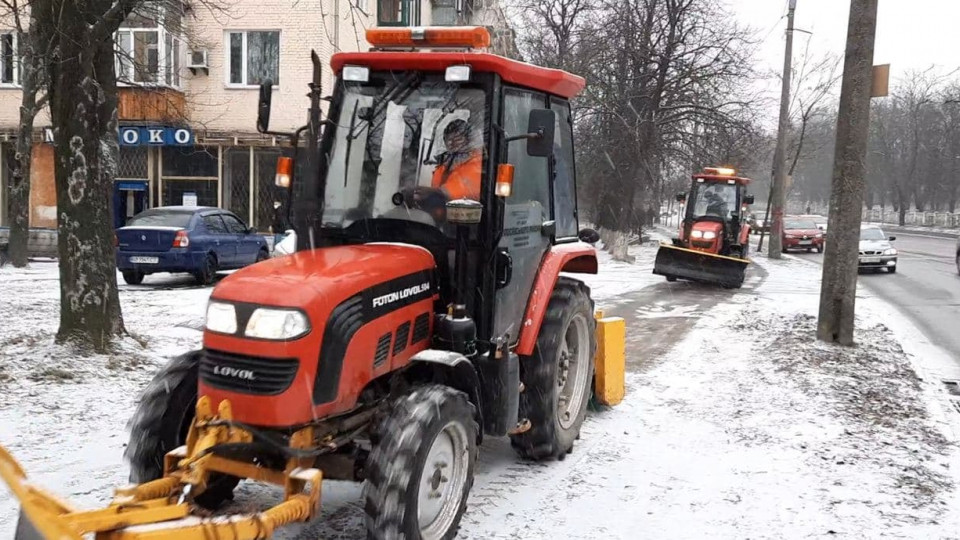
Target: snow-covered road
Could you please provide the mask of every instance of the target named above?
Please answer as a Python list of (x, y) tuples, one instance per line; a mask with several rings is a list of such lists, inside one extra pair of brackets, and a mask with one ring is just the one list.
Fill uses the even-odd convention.
[[(875, 297), (859, 301), (861, 348), (839, 349), (816, 343), (812, 336), (819, 286), (819, 267), (791, 258), (778, 262), (761, 259), (745, 289), (733, 292), (682, 283), (669, 284), (650, 274), (655, 246), (634, 247), (635, 264), (616, 263), (603, 254), (600, 275), (588, 277), (599, 307), (628, 318), (630, 369), (627, 401), (613, 410), (590, 414), (573, 453), (559, 463), (518, 462), (505, 439), (487, 440), (482, 448), (475, 484), (461, 531), (462, 538), (800, 538), (829, 535), (866, 539), (885, 535), (913, 538), (955, 537), (959, 528), (955, 475), (960, 468), (956, 448), (958, 416), (935, 375), (936, 364), (950, 362), (898, 313)], [(164, 288), (121, 286), (121, 298), (127, 325), (143, 342), (127, 341), (113, 357), (70, 358), (49, 344), (57, 324), (56, 265), (36, 262), (28, 272), (0, 269), (0, 442), (18, 456), (33, 479), (87, 508), (108, 501), (112, 487), (125, 483), (127, 470), (121, 459), (127, 421), (139, 390), (163, 358), (199, 345), (199, 327), (209, 289), (194, 288), (173, 277)], [(286, 529), (281, 538), (363, 538), (358, 485), (328, 481), (324, 487), (324, 514), (316, 522)], [(240, 509), (276, 498), (277, 492), (242, 484), (235, 503)], [(5, 492), (0, 497), (0, 538), (11, 537), (17, 509)]]

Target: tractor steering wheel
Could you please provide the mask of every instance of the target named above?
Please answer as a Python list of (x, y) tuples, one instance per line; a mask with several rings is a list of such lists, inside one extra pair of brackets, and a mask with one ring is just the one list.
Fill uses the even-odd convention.
[(446, 193), (439, 189), (425, 186), (414, 186), (404, 188), (399, 192), (393, 195), (392, 201), (398, 208), (402, 207), (411, 210), (418, 210), (429, 214), (439, 228), (446, 222), (446, 205), (449, 199)]

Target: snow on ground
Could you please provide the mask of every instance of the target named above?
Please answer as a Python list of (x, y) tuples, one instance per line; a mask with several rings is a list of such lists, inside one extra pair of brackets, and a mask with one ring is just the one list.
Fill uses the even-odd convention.
[[(813, 340), (820, 268), (795, 256), (774, 262), (758, 257), (761, 268), (738, 294), (715, 290), (731, 300), (701, 311), (672, 306), (668, 294), (647, 300), (628, 321), (628, 340), (631, 328), (697, 319), (691, 330), (663, 357), (646, 359), (642, 338), (628, 342), (628, 354), (642, 358), (642, 368), (628, 375), (628, 398), (617, 408), (589, 415), (573, 453), (557, 463), (518, 462), (505, 439), (487, 439), (481, 451), (476, 480), (461, 528), (461, 538), (801, 538), (830, 535), (851, 538), (897, 537), (918, 538), (957, 537), (960, 506), (956, 493), (958, 419), (937, 377), (954, 364), (894, 309), (868, 295), (858, 299), (860, 347), (849, 349), (827, 346)], [(126, 341), (114, 357), (73, 358), (49, 344), (57, 323), (56, 265), (36, 262), (29, 271), (0, 269), (0, 321), (0, 396), (0, 441), (19, 457), (33, 479), (87, 508), (106, 503), (114, 486), (126, 483), (126, 467), (120, 458), (137, 393), (162, 359), (197, 346), (208, 289), (189, 286), (189, 279), (170, 278), (160, 286), (120, 286), (127, 327), (143, 342)], [(674, 286), (650, 274), (656, 245), (631, 247), (636, 264), (617, 263), (602, 254), (601, 275), (587, 277), (599, 308), (646, 298)], [(362, 538), (362, 505), (357, 484), (327, 481), (324, 488), (324, 513), (318, 521), (285, 529), (280, 538)], [(246, 483), (238, 491), (237, 506), (268, 502), (277, 494)], [(0, 538), (10, 537), (17, 515), (13, 501), (0, 495)]]

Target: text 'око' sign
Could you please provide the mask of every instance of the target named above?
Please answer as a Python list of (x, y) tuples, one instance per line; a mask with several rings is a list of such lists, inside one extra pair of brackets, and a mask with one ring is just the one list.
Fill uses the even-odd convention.
[(176, 127), (148, 127), (124, 126), (119, 128), (119, 145), (124, 146), (190, 146), (194, 144), (194, 136), (190, 128)]

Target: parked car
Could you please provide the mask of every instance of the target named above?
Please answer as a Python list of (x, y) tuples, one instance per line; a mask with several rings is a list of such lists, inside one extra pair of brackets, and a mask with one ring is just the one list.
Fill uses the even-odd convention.
[[(56, 228), (29, 228), (27, 238), (27, 251), (28, 257), (45, 257), (54, 258), (58, 257), (58, 233)], [(0, 267), (8, 262), (9, 237), (10, 231), (10, 227), (0, 227)]]
[(117, 266), (127, 284), (140, 284), (145, 275), (162, 272), (176, 273), (183, 272), (192, 274), (199, 284), (211, 284), (219, 270), (238, 269), (270, 257), (266, 239), (232, 213), (223, 209), (208, 207), (182, 207), (172, 206), (149, 209), (131, 218), (125, 226), (116, 230), (117, 244)]
[(752, 218), (749, 223), (751, 228), (751, 234), (769, 234), (769, 224), (767, 219), (766, 221), (766, 208), (751, 208)]
[(824, 236), (826, 236), (828, 222), (828, 218), (824, 216), (820, 215), (802, 215), (798, 218), (813, 221), (819, 230), (823, 232)]
[(859, 254), (858, 268), (861, 270), (866, 269), (876, 269), (886, 268), (888, 273), (895, 273), (897, 268), (897, 259), (898, 253), (891, 243), (897, 239), (893, 236), (887, 237), (880, 227), (872, 225), (862, 225), (860, 231)]
[(824, 236), (822, 231), (816, 226), (815, 222), (811, 220), (791, 217), (784, 218), (784, 228), (782, 238), (782, 251), (786, 252), (791, 249), (804, 249), (809, 252), (815, 249), (818, 253), (823, 251)]

